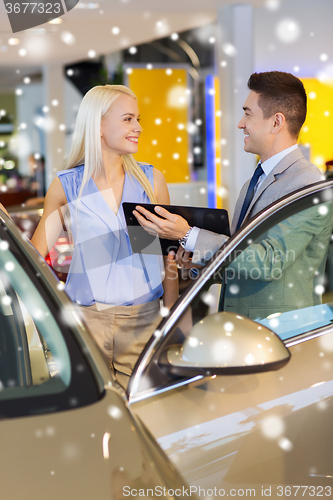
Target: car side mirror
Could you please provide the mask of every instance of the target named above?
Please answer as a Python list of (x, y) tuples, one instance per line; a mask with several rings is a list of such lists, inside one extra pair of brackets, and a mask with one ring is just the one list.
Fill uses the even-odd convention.
[(245, 317), (228, 312), (220, 312), (206, 317), (194, 326), (182, 345), (171, 346), (165, 350), (159, 360), (159, 364), (170, 373), (183, 376), (208, 375), (218, 374), (220, 375), (253, 373), (280, 369), (289, 361), (291, 354), (282, 341), (273, 331)]

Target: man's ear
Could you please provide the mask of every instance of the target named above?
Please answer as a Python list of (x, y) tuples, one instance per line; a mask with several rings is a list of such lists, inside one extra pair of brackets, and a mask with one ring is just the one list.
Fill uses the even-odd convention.
[(280, 113), (277, 113), (273, 116), (272, 133), (278, 133), (284, 125), (286, 121), (284, 114), (279, 112)]

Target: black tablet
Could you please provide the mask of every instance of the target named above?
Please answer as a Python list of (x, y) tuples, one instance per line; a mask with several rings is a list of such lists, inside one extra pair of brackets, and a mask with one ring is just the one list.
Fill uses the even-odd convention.
[(158, 238), (158, 236), (150, 235), (139, 223), (133, 214), (133, 210), (139, 205), (158, 216), (154, 210), (154, 206), (161, 206), (171, 213), (180, 215), (186, 220), (190, 226), (194, 226), (221, 234), (230, 236), (230, 231), (228, 213), (225, 209), (216, 209), (196, 207), (169, 205), (151, 204), (125, 202), (122, 204), (127, 225), (131, 245), (133, 253), (152, 254), (161, 254), (166, 255), (172, 250), (177, 251), (179, 246), (178, 241)]

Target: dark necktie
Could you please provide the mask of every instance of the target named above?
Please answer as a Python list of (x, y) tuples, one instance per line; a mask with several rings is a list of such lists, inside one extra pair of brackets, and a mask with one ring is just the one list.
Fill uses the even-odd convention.
[(237, 225), (236, 230), (238, 230), (242, 223), (244, 219), (246, 213), (254, 196), (255, 188), (259, 178), (264, 172), (261, 166), (261, 162), (257, 166), (255, 171), (251, 179), (243, 204), (239, 219)]

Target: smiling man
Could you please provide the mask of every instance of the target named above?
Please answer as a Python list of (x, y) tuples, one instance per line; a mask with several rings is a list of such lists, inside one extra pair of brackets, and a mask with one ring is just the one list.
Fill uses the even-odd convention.
[[(273, 71), (252, 74), (247, 82), (250, 92), (244, 104), (244, 114), (237, 127), (244, 132), (244, 150), (259, 156), (260, 161), (253, 176), (242, 188), (236, 204), (231, 229), (231, 235), (246, 221), (274, 201), (291, 192), (324, 179), (317, 167), (306, 160), (297, 145), (298, 135), (306, 117), (307, 107), (307, 96), (302, 82), (290, 73)], [(156, 231), (161, 238), (178, 239), (182, 249), (178, 252), (185, 266), (189, 255), (193, 251), (192, 264), (204, 265), (226, 240), (226, 236), (189, 226), (186, 220), (179, 216), (171, 214), (160, 206), (155, 209), (160, 217), (150, 214), (140, 206), (134, 213), (141, 225), (150, 231)]]

